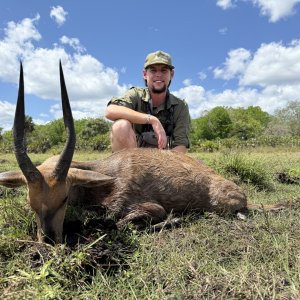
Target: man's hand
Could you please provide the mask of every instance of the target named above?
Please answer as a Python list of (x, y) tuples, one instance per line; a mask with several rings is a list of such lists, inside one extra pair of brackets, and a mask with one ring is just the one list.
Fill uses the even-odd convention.
[(159, 119), (154, 116), (151, 116), (149, 121), (152, 126), (153, 130), (158, 141), (158, 147), (159, 149), (163, 149), (166, 148), (167, 144), (167, 138), (166, 133)]
[(130, 108), (113, 104), (111, 104), (106, 108), (106, 112), (105, 117), (113, 121), (121, 119), (129, 120), (128, 121), (133, 124), (151, 124), (156, 137), (158, 141), (158, 149), (162, 149), (166, 148), (167, 144), (167, 138), (166, 133), (161, 123), (157, 117), (150, 115), (144, 113), (138, 112)]

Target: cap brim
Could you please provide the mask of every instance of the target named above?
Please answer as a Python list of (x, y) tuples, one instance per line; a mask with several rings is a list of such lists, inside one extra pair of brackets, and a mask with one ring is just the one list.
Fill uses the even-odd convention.
[(168, 66), (170, 69), (174, 69), (175, 67), (171, 65), (165, 63), (159, 62), (155, 62), (150, 64), (149, 64), (145, 66), (144, 65), (144, 69), (145, 69), (153, 65), (160, 64)]

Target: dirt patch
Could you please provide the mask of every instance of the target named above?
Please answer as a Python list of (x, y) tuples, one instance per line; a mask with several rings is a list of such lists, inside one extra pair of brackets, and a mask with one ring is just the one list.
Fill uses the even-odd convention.
[[(63, 247), (59, 245), (53, 246), (43, 243), (29, 242), (23, 245), (24, 251), (32, 268), (41, 268), (47, 261), (55, 259), (56, 269), (60, 269), (60, 272), (67, 273), (71, 276), (78, 276), (78, 271), (85, 276), (88, 281), (99, 269), (110, 273), (114, 273), (121, 268), (127, 268), (126, 261), (138, 247), (137, 243), (130, 238), (130, 232), (128, 229), (123, 231), (118, 230), (114, 221), (110, 219), (104, 219), (92, 219), (86, 225), (80, 221), (70, 221), (65, 224), (64, 235), (65, 243)], [(69, 270), (71, 264), (73, 263), (72, 270)], [(81, 259), (74, 259), (77, 255)], [(74, 260), (76, 262), (74, 267)]]
[(277, 181), (281, 183), (288, 184), (300, 184), (300, 178), (288, 176), (290, 175), (286, 172), (279, 172), (274, 175), (276, 176), (274, 176)]
[(14, 198), (23, 194), (23, 191), (21, 189), (15, 188), (5, 188), (0, 186), (0, 198), (3, 198), (10, 197)]

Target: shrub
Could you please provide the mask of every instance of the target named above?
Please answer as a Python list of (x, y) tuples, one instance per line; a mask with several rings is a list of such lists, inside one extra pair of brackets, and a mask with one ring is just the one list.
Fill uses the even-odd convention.
[(288, 174), (290, 177), (299, 179), (300, 177), (300, 166), (295, 166), (297, 167), (294, 167), (290, 169), (289, 168)]
[(202, 149), (207, 152), (213, 152), (217, 150), (219, 150), (219, 143), (215, 141), (205, 141), (200, 145), (201, 149)]
[(80, 134), (80, 136), (78, 136), (76, 143), (76, 149), (79, 150), (90, 150), (105, 151), (109, 150), (110, 146), (110, 142), (109, 133), (105, 133), (107, 134), (98, 134), (88, 139), (83, 138)]
[(222, 156), (218, 163), (217, 167), (221, 173), (224, 173), (232, 177), (236, 181), (251, 184), (256, 188), (260, 190), (270, 191), (274, 189), (274, 185), (271, 174), (267, 170), (265, 166), (256, 160), (252, 160), (241, 155), (236, 153), (227, 153)]

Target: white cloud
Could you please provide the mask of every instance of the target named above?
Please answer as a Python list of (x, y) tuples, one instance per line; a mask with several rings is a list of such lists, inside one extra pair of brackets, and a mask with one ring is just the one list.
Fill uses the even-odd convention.
[(228, 31), (228, 28), (226, 27), (221, 28), (219, 29), (219, 33), (222, 35), (226, 35)]
[(196, 118), (202, 115), (206, 111), (208, 111), (217, 106), (234, 107), (242, 107), (246, 108), (250, 106), (259, 106), (262, 110), (272, 114), (277, 109), (286, 106), (287, 102), (292, 100), (299, 99), (298, 95), (300, 94), (300, 85), (296, 86), (283, 86), (279, 88), (278, 86), (269, 86), (261, 90), (259, 89), (241, 87), (237, 89), (227, 89), (221, 92), (207, 91), (201, 86), (194, 86), (185, 87), (177, 91), (172, 91), (176, 96), (186, 100), (189, 106), (190, 113), (192, 118)]
[(202, 72), (204, 71), (199, 71), (201, 72), (198, 72), (198, 77), (201, 81), (206, 79), (207, 77), (206, 73)]
[(281, 19), (287, 17), (291, 15), (295, 12), (294, 9), (295, 5), (300, 2), (300, 0), (252, 0), (253, 4), (259, 7), (262, 15), (268, 16), (270, 22), (276, 22)]
[[(295, 7), (300, 0), (250, 0), (254, 6), (256, 6), (260, 9), (260, 13), (264, 16), (268, 17), (270, 22), (276, 22), (291, 15), (295, 14)], [(236, 2), (245, 2), (245, 0), (216, 0), (217, 7), (218, 6), (224, 10), (237, 6)]]
[(218, 6), (225, 10), (230, 8), (234, 7), (233, 0), (217, 0), (217, 6)]
[(120, 73), (125, 74), (126, 74), (127, 70), (127, 68), (126, 67), (122, 67), (120, 70)]
[(20, 23), (9, 22), (4, 30), (4, 39), (0, 41), (0, 77), (3, 81), (12, 82), (16, 82), (18, 75), (18, 70), (19, 60), (24, 58), (28, 53), (31, 53), (34, 47), (32, 41), (39, 41), (41, 37), (40, 33), (36, 29), (34, 25), (40, 18), (39, 14), (35, 18), (31, 19), (27, 18), (23, 19)]
[(12, 121), (14, 117), (15, 111), (15, 106), (10, 103), (6, 101), (1, 101), (0, 99), (0, 112), (1, 122), (0, 127), (5, 130), (11, 130), (13, 122)]
[(78, 52), (85, 52), (86, 49), (82, 46), (78, 38), (69, 38), (65, 35), (61, 37), (60, 40), (61, 43), (64, 44), (71, 46), (72, 48)]
[(239, 87), (236, 89), (227, 89), (220, 92), (212, 91), (205, 91), (203, 87), (195, 86), (189, 86), (179, 90), (176, 94), (180, 97), (185, 98), (189, 105), (192, 117), (199, 117), (203, 111), (208, 110), (216, 106), (247, 107), (251, 105), (255, 106), (259, 106), (265, 111), (272, 113), (278, 108), (284, 107), (289, 101), (300, 100), (300, 40), (294, 40), (290, 44), (286, 45), (279, 43), (262, 44), (255, 53), (251, 54), (248, 50), (240, 48), (229, 51), (228, 56), (222, 66), (213, 70), (215, 77), (226, 80), (237, 80)]
[(238, 48), (230, 51), (227, 58), (223, 68), (215, 68), (213, 72), (215, 77), (227, 80), (231, 79), (237, 76), (238, 76), (244, 72), (248, 64), (251, 57), (251, 53), (247, 50), (242, 48)]
[(42, 119), (37, 118), (33, 118), (33, 123), (39, 125), (44, 125), (48, 123), (48, 122)]
[(208, 111), (217, 106), (243, 107), (247, 107), (251, 105), (259, 105), (255, 102), (265, 104), (264, 98), (260, 95), (258, 91), (254, 89), (250, 89), (240, 88), (236, 90), (232, 90), (228, 89), (220, 93), (212, 91), (207, 91), (201, 86), (197, 86), (193, 85), (193, 86), (184, 87), (178, 91), (172, 91), (178, 97), (185, 100), (188, 103), (190, 112), (192, 118), (196, 118), (202, 115), (204, 111)]
[(188, 86), (192, 85), (192, 79), (186, 78), (188, 79), (183, 80), (183, 84), (184, 86)]
[(55, 6), (57, 7), (52, 7), (50, 13), (50, 17), (60, 26), (61, 26), (65, 23), (67, 14), (69, 14), (60, 6)]
[(300, 84), (300, 40), (293, 40), (289, 45), (284, 45), (281, 43), (276, 43), (262, 44), (255, 53), (251, 54), (248, 50), (241, 48), (232, 50), (229, 52), (225, 62), (222, 67), (218, 67), (213, 70), (215, 77), (226, 80), (235, 79), (239, 79), (239, 83), (244, 86), (249, 85), (257, 85), (263, 87), (270, 85), (287, 85)]
[(172, 91), (173, 94), (182, 99), (184, 99), (188, 103), (192, 119), (193, 118), (198, 117), (202, 114), (203, 110), (207, 109), (206, 104), (206, 94), (205, 89), (201, 86), (193, 85), (189, 85), (191, 86), (184, 87), (177, 91)]
[[(0, 80), (16, 84), (18, 83), (19, 74), (19, 60), (22, 59), (24, 71), (25, 92), (44, 99), (60, 100), (59, 72), (59, 60), (61, 60), (63, 66), (65, 78), (71, 104), (74, 109), (74, 116), (99, 116), (103, 113), (109, 99), (113, 96), (122, 94), (129, 87), (118, 83), (119, 77), (118, 73), (113, 69), (105, 66), (95, 58), (90, 55), (81, 53), (76, 47), (82, 47), (78, 39), (62, 38), (62, 45), (56, 45), (52, 48), (43, 48), (35, 46), (34, 42), (40, 40), (41, 36), (35, 26), (39, 19), (39, 15), (33, 19), (25, 19), (18, 23), (10, 22), (5, 30), (5, 36), (0, 42)], [(0, 109), (1, 128), (3, 127), (4, 121), (10, 119), (6, 124), (12, 124), (13, 114), (7, 114), (6, 110)], [(74, 53), (66, 51), (63, 46), (66, 44), (70, 45), (76, 50)], [(57, 117), (57, 111), (61, 111), (60, 104), (57, 109), (54, 108), (50, 111)]]
[(293, 42), (286, 46), (281, 43), (275, 43), (263, 44), (256, 52), (253, 56), (253, 59), (248, 64), (240, 80), (240, 84), (245, 85), (259, 85), (264, 87), (268, 85), (296, 85), (300, 84), (300, 40), (294, 40)]

